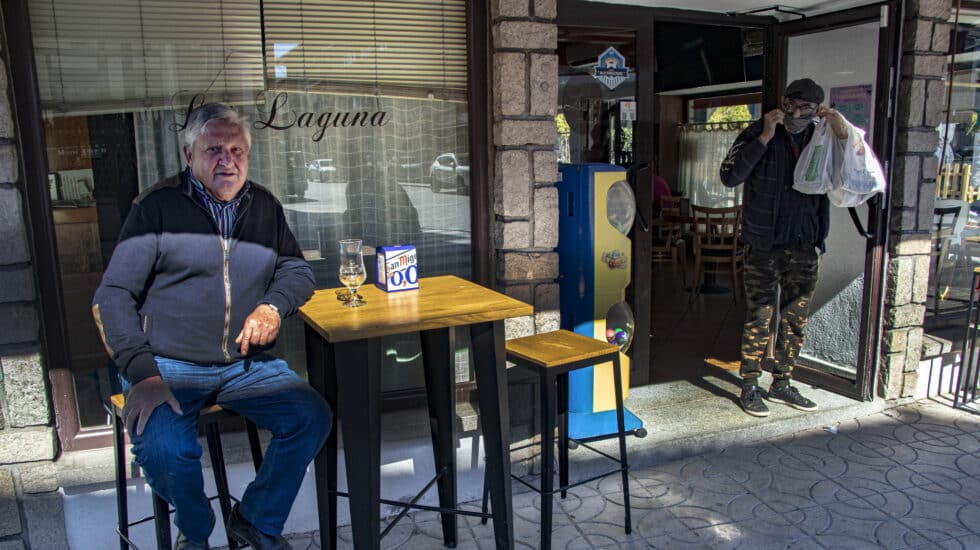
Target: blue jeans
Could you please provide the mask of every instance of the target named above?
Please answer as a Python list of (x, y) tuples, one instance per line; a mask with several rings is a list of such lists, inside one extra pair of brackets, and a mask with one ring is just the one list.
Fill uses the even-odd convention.
[[(199, 364), (155, 356), (162, 377), (178, 401), (184, 414), (179, 417), (166, 403), (155, 409), (140, 436), (131, 435), (132, 451), (150, 486), (176, 509), (175, 523), (188, 540), (206, 542), (212, 530), (210, 504), (205, 494), (201, 461), (202, 449), (198, 441), (198, 417), (201, 409), (216, 403), (251, 420), (259, 427), (271, 431), (272, 439), (264, 454), (262, 466), (242, 496), (239, 508), (242, 516), (262, 532), (275, 536), (281, 533), (308, 466), (327, 438), (332, 422), (331, 410), (323, 398), (281, 360), (268, 355), (260, 355), (253, 358), (229, 364)], [(124, 378), (123, 391), (128, 394), (130, 386)]]

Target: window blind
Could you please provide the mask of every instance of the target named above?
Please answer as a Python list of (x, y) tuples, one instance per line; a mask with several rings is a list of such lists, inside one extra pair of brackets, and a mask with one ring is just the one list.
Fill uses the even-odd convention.
[(464, 0), (264, 0), (267, 77), (271, 87), (350, 92), (355, 93), (418, 97), (460, 98), (465, 95), (467, 70), (466, 5)]
[(69, 113), (138, 108), (168, 107), (198, 93), (205, 93), (209, 99), (231, 100), (236, 97), (251, 97), (263, 87), (261, 28), (259, 0), (190, 1), (186, 0), (29, 0), (29, 6), (40, 94), (43, 108)]

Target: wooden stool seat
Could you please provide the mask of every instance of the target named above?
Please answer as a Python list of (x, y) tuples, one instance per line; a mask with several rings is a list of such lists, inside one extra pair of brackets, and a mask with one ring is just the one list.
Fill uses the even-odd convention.
[[(169, 550), (171, 546), (170, 521), (170, 506), (158, 493), (153, 492), (153, 515), (133, 522), (129, 522), (127, 486), (127, 466), (125, 458), (125, 439), (122, 412), (126, 402), (123, 394), (115, 394), (109, 397), (109, 406), (113, 419), (114, 444), (116, 479), (116, 497), (118, 524), (116, 531), (120, 539), (120, 550), (138, 547), (129, 539), (129, 528), (148, 521), (154, 520), (158, 550)], [(234, 412), (223, 408), (219, 405), (212, 405), (200, 411), (198, 421), (199, 425), (204, 427), (215, 484), (218, 494), (210, 499), (218, 499), (223, 519), (226, 524), (231, 511), (233, 496), (231, 498), (221, 443), (218, 421), (224, 418), (239, 416)], [(256, 425), (249, 420), (245, 419), (248, 438), (254, 467), (256, 471), (262, 466), (262, 449)], [(236, 549), (242, 546), (229, 535), (228, 540), (229, 549)]]
[[(568, 489), (618, 472), (622, 476), (626, 533), (631, 533), (631, 514), (628, 481), (628, 461), (626, 452), (620, 359), (620, 348), (615, 345), (566, 330), (559, 330), (508, 340), (505, 344), (507, 359), (517, 366), (535, 372), (538, 376), (540, 387), (541, 429), (541, 486), (537, 487), (516, 476), (515, 479), (541, 495), (541, 533), (540, 550), (551, 549), (552, 511), (553, 494), (560, 493), (564, 499)], [(570, 484), (568, 480), (568, 373), (574, 370), (611, 361), (613, 366), (618, 433), (611, 436), (619, 439), (619, 459), (596, 450), (600, 454), (618, 463), (618, 468), (587, 479)], [(553, 488), (555, 431), (558, 427), (558, 461), (559, 487)], [(482, 512), (487, 513), (487, 486), (485, 482)], [(594, 450), (582, 442), (583, 447)]]
[[(612, 356), (619, 352), (618, 346), (566, 330), (558, 330), (505, 341), (506, 352), (509, 360), (527, 368), (561, 369), (567, 372), (588, 365), (612, 360)], [(579, 366), (582, 361), (588, 364)]]
[[(202, 421), (211, 419), (209, 417), (216, 415), (221, 415), (225, 417), (239, 416), (237, 414), (226, 410), (219, 405), (215, 404), (204, 408), (199, 413)], [(125, 397), (121, 394), (115, 394), (110, 397), (110, 402), (113, 408), (113, 413), (121, 416), (125, 403)]]

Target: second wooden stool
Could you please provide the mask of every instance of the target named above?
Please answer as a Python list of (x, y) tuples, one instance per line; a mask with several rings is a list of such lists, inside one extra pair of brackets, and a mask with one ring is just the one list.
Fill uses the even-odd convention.
[[(563, 499), (568, 489), (617, 473), (621, 473), (625, 511), (625, 533), (631, 533), (631, 519), (626, 441), (619, 346), (565, 330), (559, 330), (505, 341), (507, 360), (538, 375), (540, 384), (541, 429), (541, 486), (536, 487), (516, 476), (516, 480), (541, 494), (541, 549), (551, 549), (552, 512), (553, 494), (560, 492)], [(577, 369), (599, 364), (612, 361), (614, 381), (619, 448), (619, 459), (600, 453), (618, 463), (620, 467), (590, 478), (572, 483), (568, 482), (568, 373)], [(556, 423), (558, 430), (559, 487), (554, 489), (554, 456)], [(487, 512), (487, 492), (485, 487), (483, 502), (483, 514)]]

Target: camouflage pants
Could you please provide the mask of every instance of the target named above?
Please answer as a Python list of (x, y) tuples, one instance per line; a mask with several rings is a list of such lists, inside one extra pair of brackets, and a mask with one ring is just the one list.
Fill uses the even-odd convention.
[(743, 330), (740, 373), (745, 383), (755, 383), (762, 372), (762, 364), (770, 338), (771, 322), (778, 298), (779, 314), (778, 334), (774, 351), (773, 378), (777, 381), (788, 381), (803, 343), (804, 331), (808, 318), (810, 302), (816, 286), (818, 270), (818, 254), (814, 247), (807, 246), (786, 250), (764, 251), (747, 249), (745, 260), (744, 284), (747, 307), (746, 319)]

